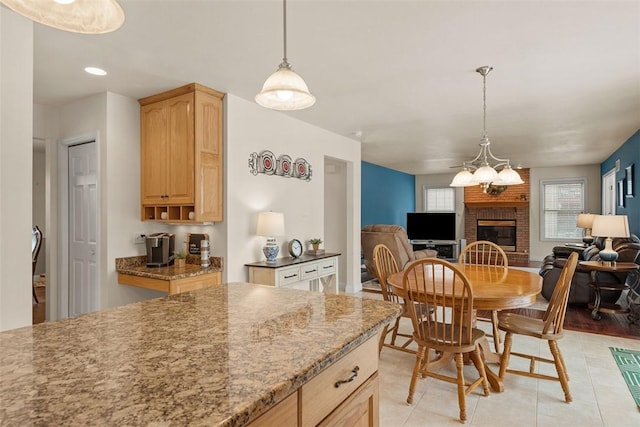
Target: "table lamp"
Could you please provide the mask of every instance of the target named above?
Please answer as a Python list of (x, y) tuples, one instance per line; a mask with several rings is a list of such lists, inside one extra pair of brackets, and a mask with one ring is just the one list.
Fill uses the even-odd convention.
[(274, 263), (279, 252), (279, 248), (276, 242), (275, 236), (279, 236), (284, 235), (284, 214), (276, 212), (261, 212), (258, 217), (256, 234), (262, 236), (267, 237), (266, 245), (263, 248), (267, 263)]
[(595, 215), (590, 213), (584, 214), (582, 213), (578, 215), (577, 223), (577, 227), (585, 229), (584, 235), (582, 240), (585, 244), (590, 245), (592, 244), (594, 239), (591, 234), (591, 231)]
[(627, 215), (596, 215), (593, 221), (592, 234), (599, 237), (606, 237), (605, 242), (605, 248), (599, 252), (600, 260), (607, 262), (612, 262), (616, 261), (619, 254), (612, 249), (612, 237), (629, 237), (630, 235)]

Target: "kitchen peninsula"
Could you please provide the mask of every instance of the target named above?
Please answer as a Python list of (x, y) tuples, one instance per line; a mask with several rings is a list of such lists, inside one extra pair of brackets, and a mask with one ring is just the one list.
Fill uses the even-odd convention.
[(243, 283), (229, 283), (96, 312), (78, 317), (7, 331), (0, 333), (0, 420), (8, 425), (182, 425), (191, 424), (221, 426), (268, 425), (276, 420), (283, 425), (316, 425), (322, 422), (332, 424), (347, 414), (352, 418), (354, 406), (368, 418), (367, 425), (378, 425), (377, 335), (383, 326), (393, 321), (401, 312), (401, 306), (380, 300), (279, 288)]

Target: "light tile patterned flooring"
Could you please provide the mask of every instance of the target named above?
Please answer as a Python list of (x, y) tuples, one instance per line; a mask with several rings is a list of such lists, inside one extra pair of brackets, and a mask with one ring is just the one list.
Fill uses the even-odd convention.
[[(560, 383), (508, 374), (505, 378), (505, 392), (493, 393), (488, 397), (483, 396), (480, 387), (467, 396), (467, 426), (483, 426), (554, 427), (559, 425), (588, 427), (593, 426), (621, 427), (628, 426), (640, 427), (640, 410), (636, 405), (609, 350), (611, 346), (640, 350), (640, 340), (619, 338), (565, 330), (565, 336), (559, 343), (569, 374), (573, 403), (565, 403)], [(413, 405), (407, 405), (406, 400), (415, 356), (384, 347), (380, 356), (380, 427), (449, 426), (460, 425), (456, 385), (430, 378), (418, 380)], [(532, 352), (551, 357), (546, 341), (515, 335), (513, 343), (513, 351)], [(528, 370), (528, 361), (513, 357), (510, 364)], [(412, 329), (409, 320), (403, 318), (400, 329), (409, 333)], [(540, 371), (555, 370), (552, 365), (538, 363)], [(475, 374), (473, 367), (469, 365), (469, 377)], [(489, 365), (496, 373), (498, 365)], [(490, 324), (479, 324), (484, 330)], [(448, 371), (455, 374), (453, 364)], [(374, 294), (366, 293), (367, 297)]]

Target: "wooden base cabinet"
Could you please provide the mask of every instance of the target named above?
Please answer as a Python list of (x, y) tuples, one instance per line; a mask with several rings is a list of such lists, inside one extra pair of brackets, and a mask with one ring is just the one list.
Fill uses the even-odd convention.
[[(303, 385), (295, 392), (250, 424), (251, 427), (273, 425), (302, 426), (377, 427), (379, 422), (378, 336), (374, 336)], [(297, 415), (295, 423), (293, 418), (294, 411)]]
[(222, 221), (222, 203), (223, 155), (222, 151), (223, 101), (224, 93), (193, 83), (176, 89), (140, 99), (141, 159), (141, 220), (146, 221), (187, 222), (205, 222)]

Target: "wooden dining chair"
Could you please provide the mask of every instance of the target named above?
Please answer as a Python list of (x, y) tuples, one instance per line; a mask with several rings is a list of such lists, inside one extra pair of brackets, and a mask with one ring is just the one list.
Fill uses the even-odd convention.
[[(379, 346), (379, 353), (384, 346), (397, 350), (416, 354), (414, 350), (407, 348), (413, 341), (413, 337), (411, 334), (399, 333), (399, 326), (402, 317), (409, 318), (409, 314), (405, 304), (405, 301), (394, 292), (392, 287), (388, 284), (387, 279), (390, 275), (399, 271), (397, 263), (390, 249), (385, 244), (379, 244), (374, 247), (373, 254), (373, 260), (374, 270), (381, 288), (384, 301), (390, 301), (403, 305), (403, 312), (401, 316), (396, 319), (395, 324), (390, 328), (388, 324), (384, 327), (380, 337)], [(400, 345), (396, 345), (396, 341), (397, 337), (407, 338), (404, 343)], [(391, 339), (389, 343), (385, 343), (386, 337), (391, 333)]]
[[(563, 327), (568, 300), (571, 281), (578, 261), (578, 253), (572, 253), (566, 263), (561, 273), (543, 318), (539, 319), (512, 313), (500, 313), (498, 328), (506, 333), (503, 352), (500, 363), (499, 377), (502, 381), (506, 372), (541, 379), (560, 381), (567, 403), (572, 401), (568, 382), (569, 378), (565, 363), (557, 341), (563, 337)], [(518, 334), (532, 337), (547, 340), (553, 359), (511, 351), (513, 334)], [(514, 370), (508, 367), (511, 356), (517, 356), (530, 360), (529, 371)], [(557, 375), (556, 377), (535, 372), (535, 362), (554, 363)]]
[[(485, 397), (490, 394), (484, 363), (480, 351), (480, 342), (485, 336), (484, 331), (472, 327), (473, 305), (473, 293), (467, 277), (454, 265), (442, 259), (429, 258), (414, 261), (405, 270), (403, 276), (403, 288), (400, 294), (406, 301), (414, 329), (413, 337), (418, 345), (418, 350), (410, 384), (407, 403), (412, 404), (418, 376), (434, 378), (456, 384), (460, 411), (459, 416), (461, 421), (466, 421), (466, 395), (482, 384)], [(446, 375), (440, 371), (430, 371), (430, 349), (441, 358), (454, 355), (456, 370), (456, 377)], [(468, 354), (479, 374), (478, 378), (470, 382), (465, 379), (463, 368), (464, 362), (462, 357)], [(414, 308), (418, 304), (434, 308), (430, 316), (420, 317)]]
[[(489, 241), (477, 241), (469, 244), (463, 248), (458, 258), (458, 263), (463, 264), (477, 264), (497, 266), (501, 267), (508, 268), (508, 259), (506, 254), (503, 249), (494, 243)], [(501, 340), (500, 333), (498, 329), (498, 311), (492, 310), (490, 317), (477, 316), (476, 321), (492, 322), (492, 335), (487, 335), (493, 338), (495, 353), (501, 353)]]

